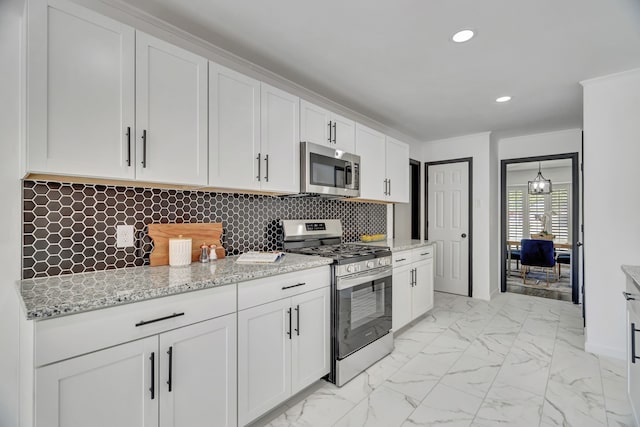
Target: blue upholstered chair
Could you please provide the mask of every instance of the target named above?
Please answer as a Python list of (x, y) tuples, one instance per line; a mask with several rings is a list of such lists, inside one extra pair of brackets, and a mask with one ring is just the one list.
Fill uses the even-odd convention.
[(548, 240), (528, 239), (521, 239), (521, 258), (523, 283), (526, 284), (526, 277), (527, 273), (531, 267), (538, 267), (546, 269), (546, 280), (548, 286), (549, 284), (549, 271), (554, 272), (553, 269), (556, 263), (554, 253), (554, 248), (553, 241)]
[[(508, 263), (509, 257), (510, 256), (511, 261), (515, 260), (516, 262), (516, 269), (520, 268), (519, 263), (520, 265), (521, 255), (520, 249), (511, 249), (511, 246), (519, 247), (518, 246), (512, 245), (508, 245), (507, 250), (505, 254), (505, 260), (506, 258)], [(507, 266), (507, 272), (510, 277), (511, 274), (511, 266), (509, 263)]]
[(558, 266), (558, 278), (560, 277), (561, 273), (561, 266), (562, 264), (569, 265), (571, 264), (571, 252), (567, 251), (562, 251), (564, 252), (559, 252), (556, 257), (556, 262)]

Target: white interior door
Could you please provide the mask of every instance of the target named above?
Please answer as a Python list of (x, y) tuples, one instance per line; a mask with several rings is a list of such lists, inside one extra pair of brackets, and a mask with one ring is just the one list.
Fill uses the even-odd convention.
[(428, 239), (435, 244), (435, 290), (469, 296), (469, 165), (466, 161), (434, 165), (428, 165)]

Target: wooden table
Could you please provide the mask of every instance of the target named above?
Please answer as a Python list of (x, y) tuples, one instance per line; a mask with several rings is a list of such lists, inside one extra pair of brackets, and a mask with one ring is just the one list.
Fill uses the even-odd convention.
[[(522, 244), (521, 243), (520, 241), (507, 241), (508, 253), (508, 261), (507, 259), (508, 265), (507, 263), (508, 267), (507, 269), (509, 278), (511, 275), (511, 247), (514, 246), (518, 247)], [(554, 244), (554, 248), (567, 249), (572, 249), (572, 244), (570, 243), (553, 242)]]

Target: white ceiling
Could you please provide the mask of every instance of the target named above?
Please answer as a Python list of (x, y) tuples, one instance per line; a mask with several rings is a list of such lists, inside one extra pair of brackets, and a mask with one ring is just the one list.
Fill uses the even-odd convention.
[[(581, 80), (640, 67), (640, 2), (636, 0), (342, 0), (303, 1), (297, 0), (123, 0), (134, 6), (384, 124), (421, 140), (430, 140), (487, 131), (498, 131), (508, 134), (524, 134), (582, 126), (582, 99)], [(452, 34), (463, 27), (477, 30), (477, 36), (468, 43), (455, 45), (450, 39)], [(510, 103), (498, 104), (494, 98), (507, 94), (514, 98)]]

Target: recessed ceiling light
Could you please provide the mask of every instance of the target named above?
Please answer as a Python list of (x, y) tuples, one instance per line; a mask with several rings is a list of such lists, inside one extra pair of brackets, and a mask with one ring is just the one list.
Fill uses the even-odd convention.
[(469, 41), (470, 39), (474, 37), (474, 31), (467, 29), (459, 31), (452, 36), (452, 40), (457, 43), (461, 43)]
[(511, 100), (511, 96), (502, 96), (498, 98), (497, 97), (496, 102), (501, 103), (507, 102)]

